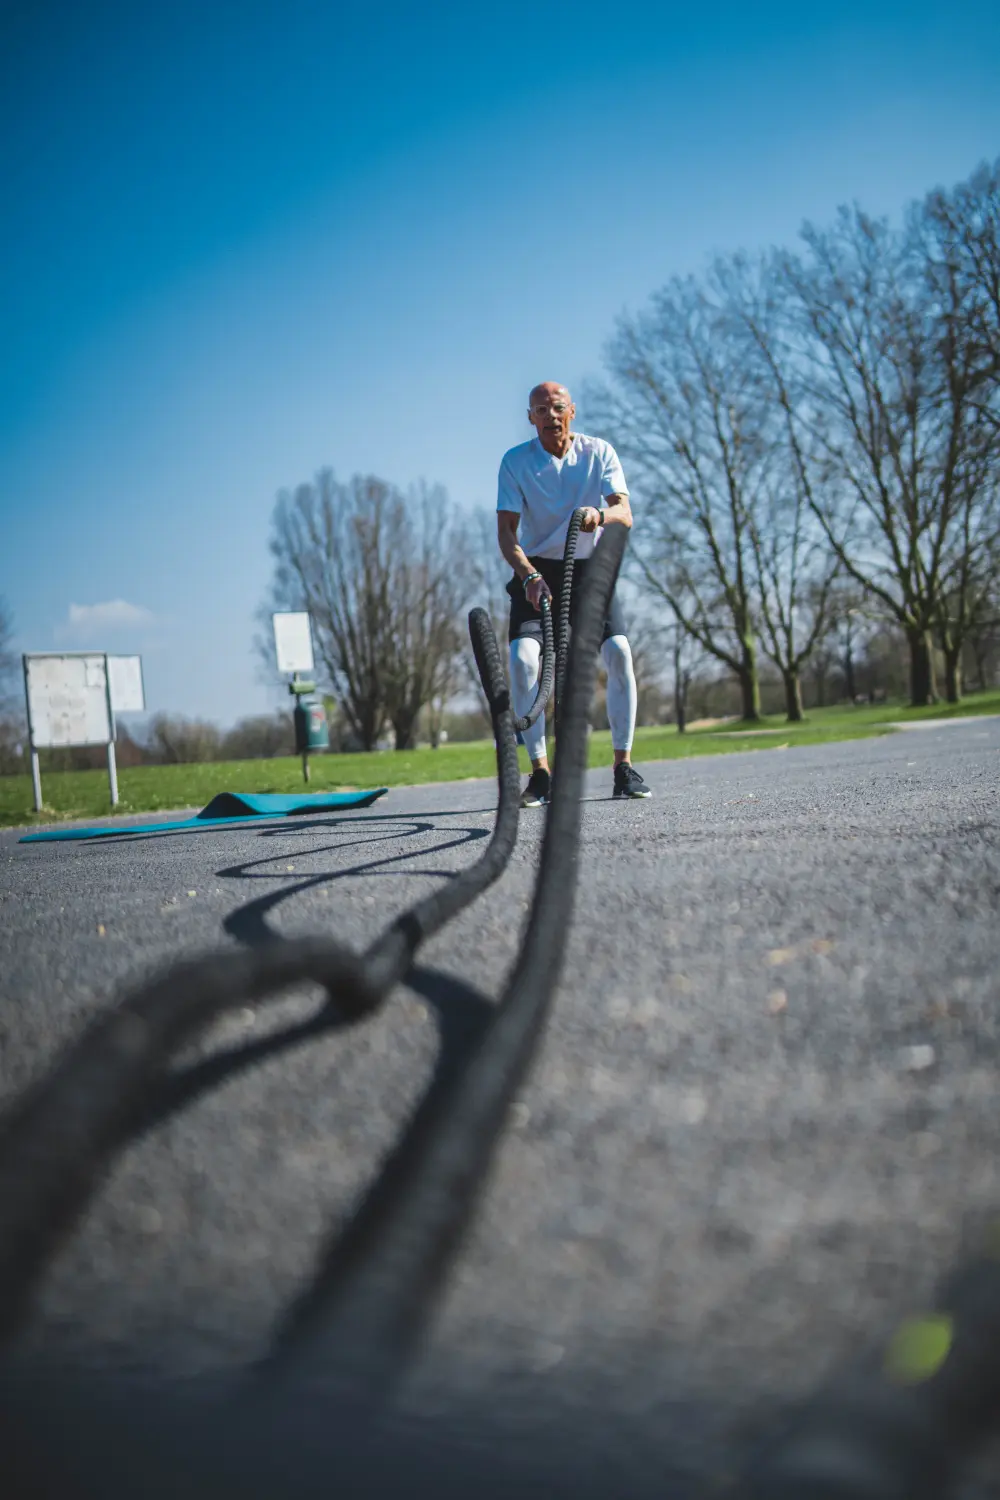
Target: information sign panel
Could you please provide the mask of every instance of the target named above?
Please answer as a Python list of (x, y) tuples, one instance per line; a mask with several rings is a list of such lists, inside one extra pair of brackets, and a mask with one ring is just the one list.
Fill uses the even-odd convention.
[(144, 712), (145, 704), (141, 657), (108, 655), (107, 666), (111, 700), (112, 713)]
[(309, 615), (305, 612), (279, 612), (272, 615), (278, 671), (283, 673), (312, 672), (314, 668), (314, 660)]
[(97, 745), (107, 745), (112, 738), (109, 705), (108, 685), (104, 654), (29, 655), (24, 659), (31, 744), (35, 749), (42, 748)]

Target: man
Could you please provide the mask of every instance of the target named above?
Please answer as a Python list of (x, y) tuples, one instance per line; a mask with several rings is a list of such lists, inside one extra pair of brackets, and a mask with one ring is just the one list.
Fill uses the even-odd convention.
[[(585, 511), (576, 553), (570, 621), (572, 625), (586, 567), (603, 525), (633, 525), (628, 493), (618, 456), (609, 442), (570, 431), (576, 409), (565, 386), (545, 381), (530, 392), (528, 418), (537, 436), (505, 453), (500, 466), (497, 503), (499, 547), (514, 574), (507, 588), (511, 598), (509, 637), (513, 702), (517, 715), (526, 716), (534, 700), (541, 662), (540, 601), (544, 594), (560, 596), (565, 541), (571, 516), (578, 507)], [(630, 762), (638, 695), (621, 605), (613, 594), (602, 636), (601, 653), (607, 673), (607, 708), (614, 752), (613, 796), (635, 798), (649, 797), (651, 791)], [(533, 767), (520, 806), (535, 807), (549, 803), (550, 775), (546, 751), (544, 715), (522, 737)]]

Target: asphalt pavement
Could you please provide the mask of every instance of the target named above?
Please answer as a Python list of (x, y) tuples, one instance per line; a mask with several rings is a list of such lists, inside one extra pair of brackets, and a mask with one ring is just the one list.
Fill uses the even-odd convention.
[[(430, 1345), (405, 1395), (413, 1411), (442, 1414), (458, 1400), (514, 1414), (545, 1405), (579, 1416), (599, 1400), (614, 1419), (621, 1465), (726, 1469), (728, 1444), (761, 1406), (812, 1385), (929, 1298), (936, 1279), (1000, 1211), (1000, 1116), (996, 1104), (1000, 1027), (1000, 718), (948, 724), (935, 732), (641, 766), (655, 794), (648, 802), (611, 802), (611, 770), (590, 773), (582, 818), (581, 876), (566, 968), (536, 1067), (516, 1106), (482, 1210), (455, 1266)], [(532, 894), (545, 811), (524, 811), (515, 855), (500, 883), (423, 950), (414, 981), (363, 1027), (318, 1037), (235, 1075), (126, 1151), (47, 1283), (28, 1349), (107, 1366), (138, 1360), (170, 1372), (228, 1368), (256, 1356), (332, 1230), (345, 1219), (430, 1081), (442, 1027), (441, 974), (465, 977), (495, 996), (513, 959)], [(479, 855), (492, 824), (495, 789), (488, 781), (398, 789), (369, 811), (243, 828), (71, 844), (19, 845), (17, 830), (0, 830), (0, 1099), (36, 1079), (102, 1006), (182, 954), (322, 930), (360, 948), (404, 907)], [(246, 1008), (212, 1032), (211, 1047), (247, 1041), (315, 1012), (321, 997), (304, 991), (267, 1010)]]

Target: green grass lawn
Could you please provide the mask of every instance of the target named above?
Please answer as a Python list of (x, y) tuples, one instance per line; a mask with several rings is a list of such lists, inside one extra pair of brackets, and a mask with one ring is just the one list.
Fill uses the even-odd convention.
[[(971, 695), (959, 705), (939, 705), (914, 711), (898, 704), (813, 710), (801, 725), (790, 725), (781, 717), (766, 718), (756, 724), (731, 723), (678, 735), (672, 726), (638, 729), (633, 754), (637, 764), (658, 760), (871, 737), (890, 732), (884, 726), (899, 721), (1000, 712), (1000, 691)], [(193, 765), (148, 766), (119, 772), (120, 814), (202, 807), (219, 791), (289, 792), (303, 789), (300, 761), (295, 756), (277, 759)], [(492, 742), (484, 740), (411, 752), (313, 756), (310, 791), (431, 783), (495, 775), (495, 752)], [(43, 774), (44, 813), (33, 814), (30, 776), (0, 776), (0, 825), (22, 825), (109, 814), (107, 775), (102, 770)], [(605, 731), (592, 734), (588, 753), (591, 767), (611, 763), (610, 735)], [(527, 770), (527, 759), (521, 750), (522, 767)]]
[(859, 726), (874, 726), (905, 721), (944, 719), (980, 714), (1000, 714), (1000, 689), (983, 693), (971, 694), (955, 705), (942, 702), (923, 708), (913, 709), (900, 702), (870, 706), (839, 706), (809, 711), (802, 726), (788, 725), (783, 716), (764, 717), (759, 724), (742, 725), (738, 723), (721, 726), (714, 730), (692, 730), (694, 734), (728, 732), (745, 733), (749, 730), (767, 728), (777, 733), (788, 731), (798, 733), (812, 726), (831, 730), (850, 729)]

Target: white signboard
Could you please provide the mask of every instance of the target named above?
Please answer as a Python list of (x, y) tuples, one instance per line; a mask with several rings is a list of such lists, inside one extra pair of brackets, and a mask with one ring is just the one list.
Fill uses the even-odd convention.
[(109, 744), (112, 738), (109, 697), (104, 654), (63, 654), (25, 656), (25, 673), (31, 741), (33, 748), (42, 748)]
[(140, 656), (118, 656), (108, 655), (107, 666), (110, 689), (112, 713), (144, 712), (145, 708), (144, 691), (141, 660)]
[(309, 615), (305, 612), (279, 612), (272, 615), (278, 671), (284, 673), (313, 672), (314, 662)]

